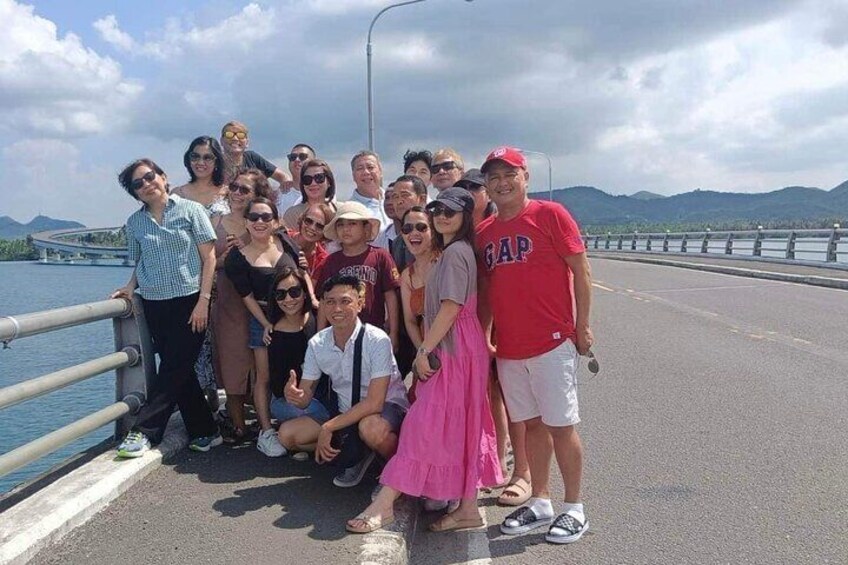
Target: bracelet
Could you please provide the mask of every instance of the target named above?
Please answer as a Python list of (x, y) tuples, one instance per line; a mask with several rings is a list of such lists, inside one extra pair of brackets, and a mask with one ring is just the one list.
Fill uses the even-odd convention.
[(417, 353), (417, 354), (422, 355), (428, 355), (432, 352), (431, 351), (427, 349), (426, 349), (423, 345), (418, 348)]

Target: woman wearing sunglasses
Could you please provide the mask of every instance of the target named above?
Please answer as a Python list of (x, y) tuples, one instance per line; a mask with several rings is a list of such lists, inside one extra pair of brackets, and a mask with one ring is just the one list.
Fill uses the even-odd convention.
[(241, 297), (224, 269), (225, 261), (230, 253), (243, 247), (250, 241), (245, 214), (248, 203), (255, 197), (270, 198), (272, 190), (266, 176), (257, 169), (249, 169), (236, 177), (227, 187), (227, 203), (230, 213), (211, 218), (217, 237), (215, 246), (217, 263), (215, 286), (216, 292), (212, 307), (211, 318), (213, 330), (214, 351), (213, 360), (217, 376), (226, 392), (226, 408), (229, 419), (221, 426), (224, 440), (230, 444), (253, 440), (245, 422), (244, 403), (248, 391), (250, 374), (254, 366), (253, 355), (248, 346), (249, 324), (250, 314), (246, 309)]
[(224, 157), (220, 144), (214, 138), (207, 136), (201, 136), (194, 139), (190, 144), (184, 155), (183, 162), (190, 177), (190, 181), (186, 184), (176, 188), (171, 192), (182, 197), (199, 203), (205, 207), (210, 215), (225, 214), (229, 211), (226, 201), (226, 189), (224, 185), (225, 167)]
[(270, 458), (285, 455), (285, 450), (278, 440), (271, 423), (269, 408), (269, 365), (267, 348), (272, 338), (273, 325), (266, 315), (268, 306), (267, 297), (275, 275), (285, 267), (298, 268), (299, 249), (292, 239), (283, 231), (279, 231), (280, 225), (278, 213), (275, 204), (268, 198), (256, 197), (247, 204), (244, 215), (250, 242), (238, 249), (232, 249), (225, 259), (225, 270), (250, 314), (248, 346), (253, 350), (256, 375), (254, 391), (254, 404), (262, 431), (257, 440), (257, 448)]
[(285, 210), (283, 218), (286, 226), (292, 228), (296, 227), (300, 218), (308, 206), (316, 204), (326, 204), (335, 212), (335, 206), (333, 202), (336, 190), (336, 185), (333, 174), (329, 166), (325, 161), (318, 159), (310, 159), (300, 168), (300, 176), (294, 180), (298, 182), (302, 199), (300, 203)]
[(293, 234), (293, 238), (300, 248), (304, 259), (300, 261), (299, 266), (307, 271), (313, 279), (318, 268), (328, 255), (325, 243), (326, 239), (323, 232), (325, 226), (330, 223), (336, 212), (328, 205), (323, 203), (311, 204), (303, 211), (296, 224), (299, 230)]
[(160, 361), (157, 372), (148, 384), (147, 401), (136, 416), (134, 426), (118, 447), (118, 456), (129, 458), (141, 457), (154, 444), (161, 442), (169, 418), (177, 404), (190, 436), (189, 448), (205, 452), (222, 442), (210, 409), (196, 378), (194, 367), (206, 331), (215, 265), (214, 241), (215, 233), (205, 209), (199, 204), (169, 193), (167, 177), (162, 169), (150, 159), (139, 159), (127, 166), (118, 176), (119, 184), (143, 206), (128, 218), (125, 226), (129, 259), (137, 263), (129, 283), (111, 296), (131, 299), (134, 293), (138, 293), (151, 337)]
[(380, 478), (384, 487), (370, 506), (361, 514), (347, 523), (347, 530), (359, 533), (370, 532), (393, 520), (393, 503), (401, 493), (438, 500), (462, 499), (457, 509), (445, 515), (429, 527), (436, 532), (483, 527), (484, 523), (477, 505), (478, 487), (492, 486), (503, 482), (496, 450), (494, 426), (487, 395), (489, 357), (482, 328), (477, 316), (477, 291), (476, 260), (473, 248), (474, 229), (473, 222), (474, 199), (465, 189), (449, 188), (440, 193), (436, 200), (427, 205), (434, 246), (441, 254), (429, 273), (425, 293), (424, 325), (426, 330), (415, 361), (419, 379), (416, 402), (411, 406), (401, 430), (397, 453), (386, 465)]

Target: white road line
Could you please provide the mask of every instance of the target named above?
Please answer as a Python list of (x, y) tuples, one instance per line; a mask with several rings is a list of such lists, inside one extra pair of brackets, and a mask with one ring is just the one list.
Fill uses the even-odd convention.
[(594, 281), (591, 285), (602, 290), (604, 290), (610, 292), (615, 292), (615, 290), (611, 288), (602, 285), (595, 282)]

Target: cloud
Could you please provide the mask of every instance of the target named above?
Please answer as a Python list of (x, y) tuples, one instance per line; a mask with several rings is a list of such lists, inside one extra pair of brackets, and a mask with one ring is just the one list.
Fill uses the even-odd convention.
[(13, 132), (18, 136), (43, 136), (70, 137), (95, 134), (116, 127), (122, 122), (121, 116), (143, 90), (138, 83), (124, 78), (119, 64), (110, 58), (101, 56), (83, 45), (79, 37), (71, 32), (60, 38), (54, 23), (34, 14), (34, 7), (15, 3), (11, 0), (0, 0), (0, 18), (4, 23), (4, 46), (0, 53), (0, 88), (4, 101), (0, 109), (0, 131)]

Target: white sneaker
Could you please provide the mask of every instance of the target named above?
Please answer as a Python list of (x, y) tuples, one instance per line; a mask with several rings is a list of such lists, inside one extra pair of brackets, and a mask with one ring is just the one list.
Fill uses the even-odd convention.
[(279, 441), (277, 434), (273, 428), (270, 428), (262, 431), (257, 438), (257, 449), (268, 457), (280, 457), (287, 454), (287, 450)]

